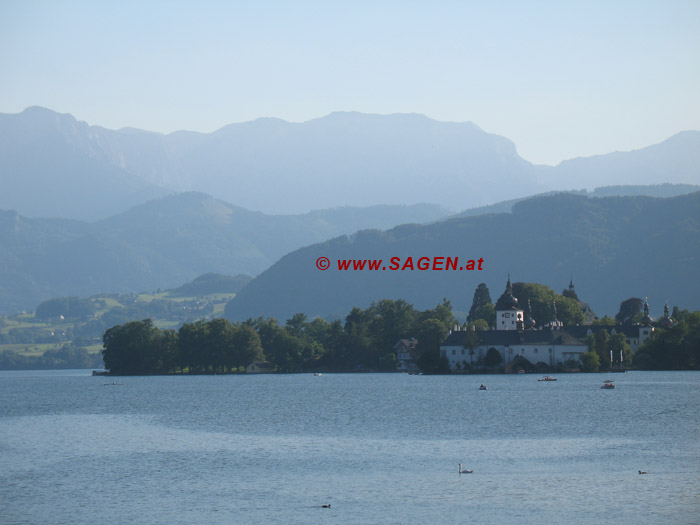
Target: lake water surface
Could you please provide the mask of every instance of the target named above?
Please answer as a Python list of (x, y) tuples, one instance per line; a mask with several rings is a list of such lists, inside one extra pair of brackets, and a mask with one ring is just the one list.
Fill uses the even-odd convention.
[[(490, 376), (410, 376), (403, 374), (359, 374), (151, 377), (94, 377), (83, 371), (0, 372), (0, 523), (340, 523), (631, 523), (700, 523), (700, 372), (631, 372), (624, 374), (561, 374), (556, 382), (538, 382), (534, 375)], [(614, 391), (598, 388), (608, 376), (617, 382)], [(458, 462), (475, 472), (458, 475)], [(487, 383), (489, 391), (478, 391), (479, 383)]]

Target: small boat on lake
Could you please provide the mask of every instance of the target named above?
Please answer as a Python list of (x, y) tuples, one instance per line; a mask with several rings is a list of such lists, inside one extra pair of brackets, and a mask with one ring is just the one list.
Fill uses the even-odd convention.
[(539, 381), (557, 381), (557, 378), (555, 378), (551, 376), (545, 376), (541, 378), (536, 379)]
[(605, 380), (600, 388), (603, 389), (614, 389), (615, 387), (615, 385), (613, 381), (611, 380)]
[(479, 390), (488, 390), (488, 388), (485, 384), (481, 384), (479, 388)]

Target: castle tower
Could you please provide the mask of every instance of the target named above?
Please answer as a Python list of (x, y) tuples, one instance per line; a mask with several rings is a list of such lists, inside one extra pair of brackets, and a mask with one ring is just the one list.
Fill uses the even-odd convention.
[(496, 315), (496, 330), (513, 330), (522, 329), (522, 325), (524, 318), (524, 312), (518, 305), (518, 300), (513, 296), (511, 280), (509, 275), (505, 291), (499, 298), (495, 305)]
[(644, 315), (641, 321), (641, 324), (647, 326), (651, 326), (653, 322), (653, 318), (649, 315), (649, 308), (648, 299), (649, 298), (645, 297), (644, 308)]
[(563, 327), (563, 323), (557, 319), (557, 314), (556, 301), (553, 301), (553, 316), (552, 320), (549, 324), (552, 330), (557, 330), (562, 328)]
[(670, 316), (670, 313), (668, 304), (668, 300), (666, 300), (664, 310), (664, 316), (659, 322), (659, 324), (662, 328), (667, 329), (672, 328), (675, 322)]
[(524, 322), (525, 329), (532, 330), (536, 329), (536, 321), (533, 317), (532, 312), (532, 308), (530, 299), (528, 299), (527, 309), (525, 313), (525, 324)]

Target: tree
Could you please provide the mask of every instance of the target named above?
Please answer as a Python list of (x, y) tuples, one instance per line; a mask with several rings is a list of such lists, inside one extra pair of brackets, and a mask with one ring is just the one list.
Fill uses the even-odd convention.
[(476, 327), (472, 325), (468, 326), (463, 339), (463, 347), (468, 349), (468, 353), (470, 357), (470, 361), (469, 362), (470, 366), (473, 366), (473, 356), (475, 352), (475, 347), (479, 344), (479, 339), (476, 331)]
[[(449, 370), (449, 365), (445, 359), (441, 358), (439, 349), (440, 345), (447, 335), (448, 331), (442, 323), (436, 319), (428, 319), (420, 323), (417, 331), (418, 347), (419, 354), (417, 360), (418, 365), (424, 373), (444, 373)], [(444, 368), (447, 364), (447, 370)]]
[(430, 309), (419, 313), (415, 316), (415, 321), (419, 323), (428, 319), (436, 319), (440, 321), (447, 330), (451, 329), (457, 321), (452, 312), (452, 307), (450, 301), (444, 298), (442, 304), (437, 305), (434, 309)]
[(103, 337), (103, 358), (106, 368), (114, 375), (133, 375), (159, 373), (163, 371), (157, 351), (159, 341), (163, 336), (162, 331), (155, 327), (151, 319), (147, 319), (140, 321), (134, 321), (121, 325), (114, 326), (106, 331)]
[(499, 351), (491, 346), (488, 350), (486, 355), (484, 359), (484, 365), (490, 368), (494, 368), (502, 364), (503, 360), (501, 355)]
[(178, 331), (179, 359), (179, 367), (183, 370), (187, 369), (191, 372), (202, 372), (208, 368), (208, 360), (206, 357), (204, 349), (208, 338), (209, 324), (201, 320), (194, 323), (186, 323), (182, 325)]
[(600, 368), (600, 359), (598, 355), (595, 351), (591, 351), (584, 353), (581, 357), (584, 372), (597, 372)]
[(397, 341), (411, 332), (416, 317), (416, 313), (412, 305), (403, 300), (383, 300), (373, 304), (366, 310), (366, 315), (369, 320), (369, 334), (374, 345), (376, 359), (388, 353), (393, 353), (393, 346)]
[(266, 353), (269, 347), (270, 349), (276, 336), (282, 329), (275, 318), (266, 318), (260, 317), (254, 320), (250, 319), (243, 324), (250, 326), (258, 333), (263, 351)]
[(567, 297), (561, 296), (556, 300), (557, 314), (558, 319), (566, 326), (581, 325), (585, 320), (582, 308), (577, 300)]
[(89, 315), (95, 312), (96, 306), (89, 300), (76, 297), (61, 297), (47, 300), (43, 302), (36, 308), (35, 317), (38, 319), (58, 318), (62, 316), (66, 318), (74, 318)]
[(623, 324), (629, 324), (640, 321), (644, 303), (640, 298), (632, 297), (621, 302), (619, 311), (615, 318), (618, 323)]
[(227, 319), (214, 319), (208, 323), (208, 331), (205, 343), (205, 347), (208, 365), (213, 370), (224, 372), (233, 368), (236, 360), (233, 340), (235, 331), (233, 326)]
[(635, 355), (635, 366), (643, 369), (662, 370), (700, 370), (700, 311), (692, 312), (674, 310), (674, 317), (682, 320), (667, 330), (658, 330), (653, 338), (647, 339)]
[(479, 311), (484, 307), (492, 303), (491, 297), (488, 288), (485, 283), (480, 283), (475, 290), (471, 307), (466, 321), (474, 321), (478, 319), (482, 319), (484, 317), (479, 317)]
[(287, 321), (286, 326), (290, 334), (297, 337), (301, 336), (304, 331), (306, 325), (307, 315), (303, 313), (296, 313)]
[(513, 294), (518, 300), (518, 305), (525, 310), (528, 300), (531, 302), (532, 310), (532, 315), (538, 325), (544, 325), (553, 320), (553, 306), (556, 301), (557, 313), (557, 319), (565, 325), (575, 325), (583, 323), (585, 319), (582, 309), (578, 301), (568, 297), (561, 296), (549, 287), (535, 283), (524, 283), (518, 282), (513, 284)]
[(606, 330), (601, 330), (587, 338), (590, 351), (594, 351), (598, 356), (599, 360), (599, 366), (606, 370), (611, 367), (611, 363), (608, 350), (608, 341), (610, 336)]
[(597, 319), (593, 320), (591, 324), (595, 326), (613, 326), (617, 324), (616, 319), (605, 314), (605, 316), (599, 319)]
[(612, 367), (616, 362), (619, 367), (625, 366), (629, 367), (632, 363), (632, 351), (627, 342), (625, 334), (621, 333), (617, 333), (609, 338), (607, 342), (607, 351), (608, 357), (612, 351), (613, 359)]
[(299, 370), (304, 360), (304, 343), (301, 339), (290, 334), (286, 328), (279, 331), (276, 335), (272, 343), (266, 350), (266, 354), (271, 362), (273, 362), (280, 370), (287, 371)]

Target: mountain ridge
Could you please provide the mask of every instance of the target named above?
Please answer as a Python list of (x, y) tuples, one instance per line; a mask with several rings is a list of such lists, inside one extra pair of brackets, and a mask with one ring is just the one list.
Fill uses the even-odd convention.
[(204, 273), (240, 273), (256, 275), (289, 251), (343, 233), (350, 233), (358, 227), (384, 228), (412, 220), (426, 222), (446, 216), (448, 212), (434, 205), (321, 210), (298, 216), (272, 216), (238, 207), (202, 193), (193, 192), (163, 197), (93, 223), (69, 219), (27, 218), (15, 211), (0, 210), (0, 315), (33, 308), (40, 301), (57, 296), (88, 296), (104, 292), (125, 293), (173, 287)]
[(456, 211), (547, 191), (614, 184), (675, 182), (694, 183), (700, 181), (700, 132), (683, 132), (663, 142), (640, 150), (568, 160), (555, 167), (534, 165), (518, 155), (516, 145), (508, 138), (486, 132), (473, 122), (441, 122), (413, 112), (385, 115), (354, 112), (337, 112), (301, 123), (291, 123), (274, 117), (226, 125), (211, 133), (177, 131), (167, 134), (131, 128), (112, 130), (83, 122), (70, 115), (35, 106), (17, 114), (0, 114), (0, 179), (7, 190), (0, 194), (0, 209), (16, 209), (26, 217), (54, 216), (93, 221), (112, 216), (135, 205), (175, 192), (202, 191), (243, 207), (271, 214), (297, 214), (319, 208), (434, 202)]
[[(561, 194), (524, 200), (513, 205), (512, 212), (451, 219), (432, 224), (399, 226), (385, 232), (365, 231), (305, 247), (288, 254), (253, 280), (227, 305), (226, 316), (233, 321), (269, 315), (283, 320), (298, 312), (330, 318), (346, 315), (354, 305), (363, 308), (380, 299), (404, 299), (420, 309), (433, 307), (447, 297), (458, 311), (468, 311), (473, 291), (480, 282), (487, 282), (494, 297), (500, 294), (508, 273), (514, 280), (546, 284), (556, 289), (565, 287), (573, 275), (579, 297), (600, 314), (614, 314), (621, 301), (629, 297), (648, 296), (658, 312), (667, 297), (677, 306), (697, 308), (700, 286), (697, 280), (683, 281), (677, 275), (692, 275), (700, 257), (700, 191), (692, 194), (671, 198), (633, 197), (604, 197), (593, 199), (578, 195)], [(484, 272), (427, 271), (340, 271), (334, 266), (337, 259), (388, 260), (394, 257), (448, 256), (472, 259), (484, 258)], [(328, 257), (332, 264), (328, 271), (319, 271), (314, 263), (318, 257)]]

